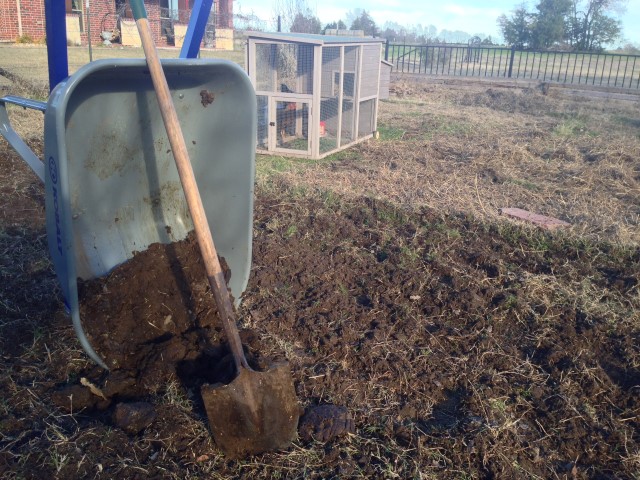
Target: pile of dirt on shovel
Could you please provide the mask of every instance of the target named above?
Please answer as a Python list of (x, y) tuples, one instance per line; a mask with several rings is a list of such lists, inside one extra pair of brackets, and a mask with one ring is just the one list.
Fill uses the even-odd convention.
[[(214, 364), (221, 359), (224, 351), (222, 329), (195, 236), (192, 231), (185, 240), (166, 245), (154, 243), (145, 251), (138, 254), (103, 277), (84, 282), (80, 286), (80, 306), (82, 322), (91, 344), (110, 369), (110, 381), (106, 381), (107, 396), (133, 397), (158, 392), (166, 382), (177, 378), (178, 369), (190, 365), (196, 368), (203, 357)], [(242, 336), (245, 342), (251, 342), (251, 336), (244, 332)], [(223, 268), (228, 281), (229, 271), (222, 258)]]

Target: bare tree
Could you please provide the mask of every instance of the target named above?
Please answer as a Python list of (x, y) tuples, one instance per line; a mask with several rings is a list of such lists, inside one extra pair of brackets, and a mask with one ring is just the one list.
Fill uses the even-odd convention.
[(283, 31), (291, 31), (292, 24), (293, 26), (297, 16), (299, 24), (301, 17), (307, 19), (312, 18), (316, 18), (306, 0), (275, 0), (273, 3), (273, 15), (274, 23), (277, 23), (279, 17)]
[(626, 0), (587, 0), (585, 1), (573, 0), (572, 8), (569, 21), (570, 40), (576, 50), (588, 51), (601, 49), (603, 45), (615, 41), (620, 35), (622, 30), (620, 21), (613, 18), (608, 15), (609, 12), (615, 12), (622, 13), (626, 4)]

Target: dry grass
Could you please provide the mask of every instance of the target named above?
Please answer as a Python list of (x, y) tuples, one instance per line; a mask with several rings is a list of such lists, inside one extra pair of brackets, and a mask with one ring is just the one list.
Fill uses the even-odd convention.
[[(629, 393), (628, 403), (612, 404), (622, 390), (604, 371), (601, 352), (629, 372), (640, 372), (640, 352), (634, 341), (640, 328), (640, 287), (608, 285), (606, 267), (609, 261), (620, 271), (638, 263), (640, 183), (640, 138), (637, 103), (573, 100), (537, 92), (399, 84), (392, 100), (380, 104), (380, 138), (319, 162), (258, 157), (258, 196), (270, 199), (259, 234), (279, 238), (283, 252), (314, 256), (328, 262), (342, 254), (364, 268), (379, 263), (375, 255), (386, 248), (391, 270), (411, 283), (395, 282), (361, 318), (340, 318), (340, 307), (354, 301), (354, 292), (337, 277), (349, 273), (341, 264), (324, 263), (314, 272), (316, 287), (331, 285), (335, 307), (329, 318), (332, 326), (363, 333), (363, 348), (339, 343), (341, 356), (319, 342), (307, 346), (292, 328), (277, 330), (258, 307), (264, 298), (277, 307), (283, 324), (309, 306), (303, 288), (295, 292), (287, 275), (253, 291), (245, 303), (244, 324), (262, 334), (265, 356), (287, 355), (298, 379), (301, 399), (347, 405), (356, 417), (358, 432), (328, 444), (294, 445), (288, 452), (269, 454), (234, 463), (226, 461), (212, 442), (202, 417), (193, 411), (193, 398), (176, 383), (152, 399), (164, 419), (133, 439), (96, 414), (65, 414), (51, 403), (51, 392), (85, 375), (99, 379), (102, 374), (81, 352), (62, 308), (46, 251), (40, 185), (14, 152), (0, 140), (0, 157), (9, 172), (0, 183), (0, 279), (11, 287), (0, 290), (1, 328), (16, 344), (2, 343), (0, 362), (0, 475), (21, 479), (21, 468), (35, 476), (66, 478), (229, 478), (570, 478), (605, 476), (633, 478), (640, 475), (637, 404)], [(496, 209), (505, 206), (521, 207), (574, 222), (570, 233), (551, 236), (500, 218)], [(313, 216), (332, 225), (344, 221), (345, 215), (372, 214), (370, 223), (357, 225), (375, 240), (365, 247), (333, 233), (310, 239), (303, 223)], [(12, 122), (39, 154), (42, 151), (42, 114), (12, 109)], [(555, 343), (570, 336), (582, 348), (568, 360)], [(277, 270), (281, 264), (298, 261), (284, 255), (270, 265), (256, 257), (254, 270)], [(445, 302), (461, 298), (478, 304), (460, 312), (451, 310)], [(565, 442), (584, 447), (579, 459), (561, 455)], [(385, 325), (370, 340), (365, 341), (365, 328), (375, 318)], [(582, 444), (570, 432), (587, 427), (596, 440)], [(360, 197), (383, 199), (374, 214), (363, 208)], [(484, 289), (505, 299), (496, 305), (477, 300)], [(427, 221), (411, 214), (426, 206), (437, 210)], [(465, 256), (477, 250), (490, 258), (474, 263)], [(20, 85), (16, 91), (30, 97), (38, 87)], [(514, 338), (531, 347), (532, 356), (523, 354)], [(443, 281), (444, 272), (455, 278), (455, 287)], [(429, 313), (436, 302), (445, 303), (439, 312)], [(324, 242), (332, 248), (329, 256), (319, 248)], [(585, 335), (575, 333), (578, 323), (584, 323)], [(15, 468), (3, 473), (4, 459)], [(434, 380), (416, 386), (422, 375)], [(619, 338), (618, 331), (632, 332), (629, 338)], [(567, 360), (570, 366), (557, 369), (560, 360)], [(363, 367), (363, 356), (376, 360)], [(609, 440), (613, 448), (598, 452)], [(566, 317), (580, 311), (581, 320)], [(190, 432), (187, 439), (172, 432)], [(406, 235), (406, 224), (416, 231)]]
[[(24, 79), (28, 79), (32, 83), (45, 91), (45, 99), (48, 85), (47, 51), (45, 46), (10, 44), (0, 44), (0, 56), (2, 60), (0, 67)], [(93, 59), (128, 58), (144, 58), (143, 48), (131, 47), (112, 47), (94, 46), (92, 50)], [(72, 73), (90, 61), (87, 47), (68, 47), (69, 72)], [(244, 65), (244, 55), (242, 51), (231, 51), (201, 50), (201, 58), (219, 58), (229, 60)], [(179, 54), (179, 49), (173, 48), (162, 48), (158, 50), (160, 58), (177, 58)]]
[(395, 86), (396, 96), (380, 104), (379, 129), (382, 137), (318, 163), (303, 163), (276, 157), (258, 157), (259, 178), (263, 180), (275, 172), (286, 177), (291, 184), (330, 190), (340, 195), (355, 196), (365, 195), (388, 200), (411, 208), (425, 206), (448, 212), (464, 211), (484, 220), (497, 221), (501, 207), (517, 207), (562, 219), (572, 224), (571, 231), (577, 235), (636, 245), (640, 243), (640, 121), (637, 114), (640, 96), (630, 101), (566, 98), (558, 91), (553, 90), (546, 96), (539, 92), (494, 88), (485, 86), (456, 88), (444, 85), (418, 86), (402, 83)]

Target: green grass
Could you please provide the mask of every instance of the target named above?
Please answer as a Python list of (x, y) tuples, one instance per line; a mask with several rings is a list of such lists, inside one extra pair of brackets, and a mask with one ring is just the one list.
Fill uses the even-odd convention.
[(569, 119), (564, 122), (560, 124), (555, 128), (553, 133), (558, 136), (563, 137), (570, 137), (580, 135), (588, 134), (592, 133), (587, 129), (585, 122), (578, 118), (573, 119)]
[[(30, 45), (0, 44), (0, 67), (35, 83), (48, 83), (47, 52), (45, 45)], [(144, 58), (144, 53), (141, 47), (115, 47), (93, 46), (92, 50), (93, 60), (117, 58)], [(88, 47), (68, 47), (68, 58), (70, 74), (89, 62), (89, 56)], [(229, 60), (240, 65), (244, 65), (244, 50), (224, 51), (204, 50), (200, 52), (200, 58), (217, 58)], [(158, 49), (158, 53), (161, 58), (178, 58), (180, 50), (175, 47)]]
[(440, 135), (452, 135), (456, 136), (461, 135), (467, 135), (472, 132), (471, 124), (463, 120), (453, 118), (443, 115), (434, 115), (434, 116), (425, 120), (424, 130), (426, 130), (425, 137), (432, 139), (435, 134)]
[(401, 139), (404, 135), (406, 133), (404, 129), (397, 127), (386, 125), (378, 125), (378, 131), (380, 135), (380, 141), (388, 141)]

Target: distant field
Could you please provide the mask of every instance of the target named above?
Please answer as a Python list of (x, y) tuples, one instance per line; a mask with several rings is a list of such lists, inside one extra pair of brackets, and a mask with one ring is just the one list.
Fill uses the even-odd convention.
[[(48, 84), (47, 54), (46, 46), (27, 46), (11, 44), (7, 45), (0, 44), (0, 68), (8, 69), (14, 74), (29, 80), (35, 84)], [(92, 49), (93, 59), (124, 58), (140, 58), (144, 56), (142, 48), (132, 47), (108, 47), (97, 46)], [(82, 66), (89, 62), (89, 53), (87, 47), (68, 47), (70, 73), (74, 72)], [(244, 61), (244, 51), (224, 51), (206, 50), (201, 52), (201, 58), (220, 58), (230, 60), (242, 65)], [(159, 49), (160, 58), (177, 58), (179, 54), (179, 49), (173, 48)]]

